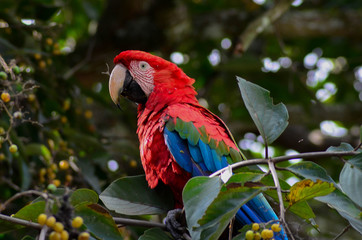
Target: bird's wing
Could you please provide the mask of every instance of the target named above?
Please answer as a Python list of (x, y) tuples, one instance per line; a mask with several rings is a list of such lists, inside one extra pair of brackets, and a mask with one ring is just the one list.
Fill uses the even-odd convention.
[[(242, 160), (242, 155), (235, 149), (227, 146), (223, 141), (218, 141), (210, 137), (203, 127), (197, 128), (194, 126), (193, 122), (186, 122), (178, 118), (174, 119), (170, 118), (167, 122), (164, 129), (164, 139), (169, 150), (176, 162), (186, 171), (192, 174), (192, 176), (206, 176), (231, 164)], [(260, 194), (241, 207), (241, 208), (237, 213), (236, 218), (242, 225), (254, 223), (266, 222), (278, 219), (273, 210), (262, 194)], [(280, 233), (280, 238), (275, 239), (284, 239), (284, 233)]]

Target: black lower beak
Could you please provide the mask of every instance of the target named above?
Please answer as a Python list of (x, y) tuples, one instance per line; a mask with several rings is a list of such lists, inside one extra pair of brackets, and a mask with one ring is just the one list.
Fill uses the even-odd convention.
[(123, 90), (121, 93), (121, 95), (125, 97), (134, 102), (141, 104), (145, 104), (147, 100), (147, 96), (146, 95), (143, 91), (139, 84), (135, 81), (129, 71), (127, 69), (126, 74)]

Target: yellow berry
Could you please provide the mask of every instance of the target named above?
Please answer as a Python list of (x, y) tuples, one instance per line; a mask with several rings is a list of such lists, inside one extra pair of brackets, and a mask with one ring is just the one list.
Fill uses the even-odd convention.
[(56, 174), (54, 172), (50, 172), (49, 174), (48, 172), (48, 177), (51, 181), (52, 180), (56, 178)]
[(50, 166), (50, 168), (54, 171), (58, 170), (57, 169), (57, 165), (54, 163), (53, 162)]
[(35, 53), (37, 54), (34, 54), (34, 58), (38, 60), (42, 59), (41, 58), (41, 55), (39, 53)]
[(48, 219), (47, 217), (46, 224), (48, 227), (53, 227), (55, 225), (56, 221), (55, 217), (53, 216), (50, 216)]
[(67, 170), (69, 167), (69, 162), (66, 160), (61, 160), (59, 163), (59, 168), (62, 170)]
[(63, 105), (63, 110), (64, 110), (66, 111), (70, 109), (71, 105), (71, 100), (68, 98), (64, 100)]
[(254, 232), (252, 230), (248, 230), (245, 235), (245, 239), (248, 240), (253, 240), (254, 236)]
[(38, 223), (43, 226), (43, 224), (44, 226), (47, 220), (47, 215), (43, 213), (39, 215), (38, 218)]
[(81, 227), (83, 223), (83, 221), (82, 217), (76, 216), (78, 217), (75, 217), (72, 221), (72, 227), (77, 228)]
[(79, 234), (78, 239), (79, 240), (88, 240), (90, 238), (90, 234), (87, 232), (83, 232)]
[(61, 123), (65, 124), (65, 122), (66, 124), (68, 120), (67, 117), (63, 116), (60, 118)]
[(271, 227), (272, 231), (276, 232), (280, 232), (281, 230), (281, 228), (279, 224), (273, 224)]
[(0, 135), (6, 134), (5, 133), (5, 129), (2, 127), (0, 127)]
[(53, 40), (50, 38), (46, 38), (45, 41), (47, 45), (52, 45), (53, 44)]
[(87, 111), (86, 110), (84, 114), (85, 118), (89, 119), (92, 118), (93, 113), (91, 112), (93, 111), (88, 110)]
[(259, 232), (256, 232), (254, 235), (254, 240), (260, 240), (261, 238), (261, 236)]
[(261, 233), (261, 237), (264, 239), (268, 239), (272, 238), (274, 234), (272, 230), (266, 229), (264, 229)]
[(5, 157), (4, 153), (0, 153), (0, 162), (4, 160), (5, 160), (6, 157)]
[(68, 174), (65, 176), (66, 182), (71, 182), (73, 179), (73, 177), (69, 174)]
[[(54, 150), (55, 145), (54, 140), (50, 139), (47, 140), (47, 141), (50, 149), (53, 150)], [(50, 167), (55, 168), (54, 171), (58, 169), (57, 168), (56, 164), (51, 164), (56, 166), (52, 166)]]
[(1, 95), (1, 97), (2, 101), (6, 103), (10, 101), (11, 98), (9, 93), (5, 92), (4, 91)]
[(41, 168), (39, 172), (40, 177), (41, 176), (44, 176), (46, 173), (46, 169), (45, 168)]
[(132, 168), (138, 167), (137, 166), (137, 161), (135, 160), (131, 160), (130, 163), (129, 163)]
[(59, 187), (61, 185), (61, 181), (59, 179), (56, 179), (52, 180), (52, 183), (57, 187)]
[(61, 237), (60, 233), (54, 231), (52, 232), (51, 232), (49, 236), (49, 240), (60, 240), (61, 238)]
[(36, 97), (36, 95), (34, 94), (29, 94), (28, 97), (28, 101), (31, 102), (35, 101)]
[(9, 147), (9, 151), (12, 153), (16, 153), (18, 150), (18, 149), (17, 145), (13, 144)]
[(46, 68), (46, 62), (44, 60), (40, 60), (42, 61), (39, 61), (38, 66), (39, 64), (39, 68), (44, 69)]
[(65, 230), (63, 230), (60, 235), (61, 235), (61, 240), (68, 240), (69, 238), (69, 233)]
[(54, 231), (59, 232), (57, 233), (61, 233), (64, 229), (64, 225), (62, 223), (58, 222), (56, 222), (53, 227)]
[(258, 223), (254, 223), (253, 225), (252, 223), (252, 230), (254, 231), (258, 231), (259, 229), (259, 224)]

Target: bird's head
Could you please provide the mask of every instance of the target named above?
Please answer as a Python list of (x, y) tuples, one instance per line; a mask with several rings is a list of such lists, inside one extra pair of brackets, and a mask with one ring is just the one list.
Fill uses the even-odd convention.
[(176, 93), (179, 90), (185, 89), (194, 95), (196, 94), (192, 86), (194, 79), (190, 78), (179, 68), (174, 64), (159, 57), (145, 52), (133, 50), (128, 50), (121, 53), (115, 57), (114, 62), (115, 66), (110, 75), (109, 86), (110, 95), (114, 103), (118, 105), (120, 96), (123, 96), (139, 104), (145, 104), (152, 95), (156, 92), (166, 92), (171, 95)]

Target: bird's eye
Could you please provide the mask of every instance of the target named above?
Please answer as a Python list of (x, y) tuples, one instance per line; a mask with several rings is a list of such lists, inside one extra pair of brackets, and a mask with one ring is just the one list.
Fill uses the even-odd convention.
[(147, 62), (143, 61), (142, 60), (139, 64), (139, 68), (142, 70), (147, 70), (149, 68), (149, 64)]

